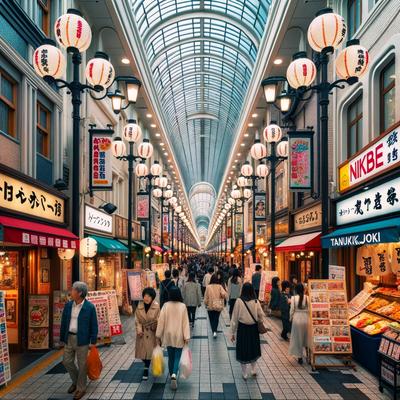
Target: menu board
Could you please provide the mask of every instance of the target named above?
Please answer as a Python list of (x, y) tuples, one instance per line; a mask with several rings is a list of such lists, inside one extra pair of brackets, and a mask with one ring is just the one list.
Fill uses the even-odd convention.
[(108, 304), (108, 300), (107, 296), (103, 295), (99, 295), (97, 296), (89, 298), (86, 298), (95, 306), (96, 310), (98, 325), (98, 338), (102, 339), (110, 337), (110, 326), (109, 321)]
[(165, 278), (165, 271), (169, 269), (169, 264), (167, 263), (160, 263), (158, 264), (153, 264), (152, 266), (152, 270), (157, 273), (159, 280), (159, 281), (163, 281)]
[(119, 312), (117, 296), (115, 290), (104, 290), (100, 291), (90, 291), (88, 294), (88, 300), (92, 302), (93, 299), (100, 297), (106, 297), (107, 299), (108, 313), (109, 331), (106, 337), (120, 335), (122, 334), (122, 325)]
[(62, 314), (66, 303), (70, 300), (68, 291), (63, 291), (57, 290), (53, 292), (53, 345), (57, 347), (60, 345), (60, 334)]
[(8, 341), (7, 329), (7, 325), (5, 305), (5, 299), (6, 291), (0, 291), (0, 385), (3, 385), (7, 382), (11, 380), (11, 374), (10, 361)]
[(135, 301), (142, 300), (142, 279), (141, 275), (142, 275), (141, 271), (132, 271), (128, 270), (127, 273), (127, 277), (129, 289), (130, 297), (131, 301)]
[(314, 354), (347, 354), (352, 353), (352, 346), (349, 321), (349, 316), (345, 282), (336, 280), (309, 280), (310, 294), (311, 337), (312, 337), (311, 349)]
[(49, 296), (45, 295), (29, 295), (28, 314), (28, 325), (29, 329), (28, 336), (28, 349), (49, 349)]

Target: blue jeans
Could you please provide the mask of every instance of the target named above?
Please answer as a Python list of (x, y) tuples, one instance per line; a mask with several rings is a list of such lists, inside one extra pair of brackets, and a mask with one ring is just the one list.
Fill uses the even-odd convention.
[(170, 377), (173, 374), (178, 374), (179, 366), (182, 352), (182, 348), (178, 348), (169, 346), (167, 347), (168, 357), (168, 364)]

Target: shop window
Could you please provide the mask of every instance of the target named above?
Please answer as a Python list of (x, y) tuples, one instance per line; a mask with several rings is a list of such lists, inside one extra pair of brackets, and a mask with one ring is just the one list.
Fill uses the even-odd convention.
[(7, 75), (4, 71), (0, 70), (0, 130), (5, 133), (13, 137), (16, 137), (16, 122), (17, 100), (17, 86), (16, 82)]
[(36, 22), (37, 24), (42, 30), (46, 35), (49, 35), (50, 27), (50, 0), (37, 0), (36, 3), (37, 3), (37, 7)]
[(49, 110), (45, 106), (39, 102), (37, 102), (37, 113), (36, 136), (36, 148), (38, 153), (47, 158), (51, 158), (50, 149), (51, 125), (51, 114)]
[(347, 158), (349, 158), (358, 151), (362, 148), (362, 121), (363, 117), (362, 106), (362, 96), (360, 96), (348, 107), (347, 114)]
[(380, 100), (380, 131), (383, 132), (395, 123), (395, 64), (394, 59), (381, 71), (380, 77), (380, 86), (379, 90)]
[(349, 37), (352, 37), (358, 29), (360, 27), (362, 19), (362, 0), (349, 0), (347, 4), (347, 14), (348, 18), (347, 18)]

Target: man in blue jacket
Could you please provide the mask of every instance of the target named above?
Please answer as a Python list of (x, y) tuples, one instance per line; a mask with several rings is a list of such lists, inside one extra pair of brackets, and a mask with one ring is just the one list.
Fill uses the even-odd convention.
[[(87, 358), (89, 349), (96, 344), (98, 331), (98, 325), (96, 311), (94, 305), (85, 299), (88, 292), (87, 284), (83, 282), (75, 282), (72, 287), (71, 295), (72, 301), (68, 302), (63, 310), (60, 333), (60, 339), (64, 347), (64, 351), (63, 364), (71, 376), (72, 384), (68, 390), (70, 394), (74, 393), (74, 400), (80, 400), (85, 394), (87, 383)], [(78, 367), (75, 363), (76, 356)]]

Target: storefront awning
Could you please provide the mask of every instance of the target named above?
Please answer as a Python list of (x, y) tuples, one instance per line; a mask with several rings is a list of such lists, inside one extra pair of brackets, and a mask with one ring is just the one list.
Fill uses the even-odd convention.
[(276, 247), (276, 251), (279, 252), (302, 251), (316, 251), (320, 250), (321, 246), (320, 237), (321, 233), (319, 232), (312, 233), (296, 236), (290, 237), (285, 240)]
[(359, 246), (367, 244), (389, 243), (394, 242), (400, 242), (400, 218), (392, 218), (390, 219), (343, 228), (338, 229), (327, 235), (321, 238), (323, 248), (338, 247)]
[(134, 241), (136, 240), (132, 241), (133, 244), (139, 247), (140, 247), (144, 248), (148, 246), (144, 243), (139, 241)]
[(164, 250), (160, 247), (155, 245), (153, 245), (151, 246), (153, 250), (157, 251), (162, 253), (163, 251)]
[(98, 250), (97, 248), (98, 253), (128, 253), (128, 248), (121, 243), (120, 241), (110, 238), (108, 238), (100, 236), (91, 235), (90, 237), (96, 240), (98, 245)]
[(50, 247), (70, 249), (75, 249), (79, 248), (79, 238), (67, 229), (53, 226), (43, 223), (32, 222), (16, 218), (4, 216), (0, 216), (0, 240), (6, 242), (45, 247)]

